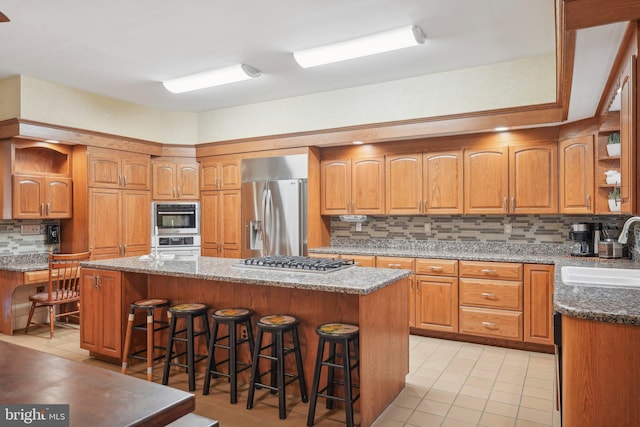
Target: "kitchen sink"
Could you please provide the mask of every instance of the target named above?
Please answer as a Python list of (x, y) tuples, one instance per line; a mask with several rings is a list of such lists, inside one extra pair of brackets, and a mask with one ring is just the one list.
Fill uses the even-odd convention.
[(640, 269), (603, 268), (593, 267), (566, 266), (561, 268), (561, 278), (563, 283), (569, 285), (597, 286), (610, 287), (640, 288)]

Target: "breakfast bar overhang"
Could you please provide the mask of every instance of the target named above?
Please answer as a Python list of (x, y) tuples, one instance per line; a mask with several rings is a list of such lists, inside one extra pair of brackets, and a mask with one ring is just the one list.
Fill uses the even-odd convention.
[[(305, 375), (309, 384), (312, 377), (318, 339), (314, 329), (324, 322), (346, 322), (358, 324), (360, 328), (360, 418), (361, 426), (370, 426), (405, 386), (405, 377), (409, 371), (409, 270), (352, 267), (329, 273), (252, 269), (239, 266), (240, 260), (208, 257), (198, 257), (188, 260), (146, 260), (135, 257), (104, 260), (96, 260), (83, 263), (81, 292), (95, 292), (94, 278), (106, 270), (119, 272), (121, 287), (136, 286), (135, 296), (166, 298), (173, 304), (192, 302), (209, 304), (212, 308), (245, 307), (255, 310), (255, 319), (265, 315), (282, 313), (294, 315), (302, 321), (299, 328)], [(121, 319), (125, 319), (130, 301), (122, 299), (119, 309)], [(81, 312), (82, 328), (90, 329), (91, 316)]]

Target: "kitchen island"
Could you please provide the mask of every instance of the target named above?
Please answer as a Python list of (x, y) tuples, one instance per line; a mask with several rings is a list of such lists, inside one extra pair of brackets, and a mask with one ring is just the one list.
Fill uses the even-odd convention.
[(370, 426), (405, 386), (405, 375), (409, 373), (409, 300), (408, 271), (404, 270), (352, 267), (328, 273), (254, 269), (238, 267), (240, 260), (204, 257), (197, 257), (192, 260), (176, 260), (154, 261), (132, 257), (82, 262), (81, 345), (95, 356), (116, 362), (121, 360), (125, 324), (129, 303), (140, 298), (153, 297), (168, 298), (172, 304), (195, 302), (210, 304), (212, 308), (231, 307), (246, 307), (255, 311), (255, 319), (268, 314), (284, 313), (294, 315), (301, 320), (299, 328), (305, 375), (309, 384), (312, 376), (318, 339), (314, 327), (327, 322), (351, 322), (360, 326), (360, 421), (362, 426)]

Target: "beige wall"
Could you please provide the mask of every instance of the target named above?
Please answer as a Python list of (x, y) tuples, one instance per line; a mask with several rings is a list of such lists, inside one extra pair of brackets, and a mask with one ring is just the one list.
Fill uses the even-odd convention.
[(440, 73), (384, 83), (351, 88), (199, 113), (167, 112), (90, 93), (26, 76), (11, 77), (0, 81), (0, 120), (18, 117), (39, 122), (76, 128), (169, 144), (193, 144), (343, 127), (348, 126), (446, 115), (555, 102), (555, 54), (467, 69)]
[(440, 73), (390, 82), (321, 93), (206, 112), (199, 115), (198, 139), (201, 143), (277, 134), (342, 127), (354, 125), (430, 117), (554, 102), (556, 98), (555, 65), (555, 54), (467, 69)]

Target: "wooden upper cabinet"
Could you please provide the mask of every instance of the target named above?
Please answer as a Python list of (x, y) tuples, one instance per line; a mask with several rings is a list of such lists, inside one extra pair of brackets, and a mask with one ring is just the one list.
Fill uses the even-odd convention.
[(201, 173), (201, 177), (200, 182), (202, 191), (228, 189), (240, 189), (241, 185), (241, 159), (235, 158), (226, 158), (218, 160), (203, 160), (200, 167)]
[(352, 185), (351, 187), (352, 204), (351, 214), (385, 214), (385, 174), (384, 169), (385, 163), (384, 156), (360, 158), (352, 159)]
[(385, 161), (385, 171), (386, 177), (385, 181), (386, 193), (386, 214), (420, 214), (422, 210), (422, 154), (413, 154), (386, 156)]
[(585, 214), (594, 213), (595, 206), (594, 193), (594, 141), (592, 135), (586, 135), (581, 137), (569, 139), (559, 143), (559, 156), (560, 178), (559, 189), (560, 199), (559, 208), (561, 213), (572, 214)]
[(321, 169), (321, 214), (330, 215), (350, 214), (351, 206), (351, 163), (350, 159), (342, 160), (323, 160), (320, 165)]
[(59, 219), (72, 217), (72, 179), (61, 177), (18, 175), (13, 175), (13, 198), (12, 202), (13, 212), (13, 218), (18, 219)]
[(95, 188), (116, 188), (146, 190), (151, 189), (150, 156), (141, 154), (123, 152), (115, 150), (97, 149), (92, 147), (87, 155), (88, 161), (88, 186)]
[(507, 147), (492, 147), (488, 148), (468, 149), (464, 151), (464, 212), (471, 214), (503, 214), (508, 212), (507, 202), (508, 196), (508, 169), (509, 163)]
[(620, 189), (621, 205), (620, 212), (626, 214), (631, 214), (636, 212), (636, 202), (635, 198), (636, 184), (636, 136), (636, 100), (637, 96), (636, 91), (636, 58), (634, 54), (629, 60), (622, 74), (620, 81), (620, 99), (621, 103), (620, 114), (620, 137), (621, 149), (620, 160), (621, 182)]
[(182, 162), (178, 163), (157, 161), (152, 163), (153, 189), (152, 193), (154, 200), (189, 200), (198, 199), (200, 186), (199, 181), (200, 172), (198, 163), (194, 162)]
[(509, 192), (508, 213), (549, 214), (558, 213), (557, 166), (557, 144), (540, 144), (509, 147)]
[(423, 212), (427, 214), (462, 214), (464, 197), (463, 186), (463, 150), (452, 150), (454, 151), (436, 152), (428, 152), (423, 154)]
[(150, 251), (151, 228), (149, 210), (151, 203), (151, 197), (148, 191), (125, 190), (121, 192), (121, 204), (122, 208), (121, 212), (120, 227), (121, 256), (138, 256), (148, 254)]

